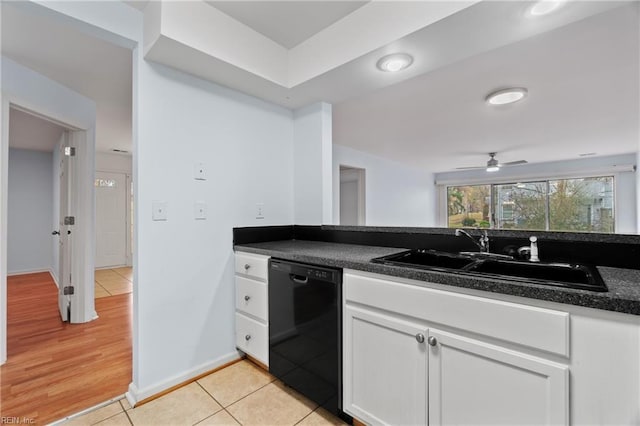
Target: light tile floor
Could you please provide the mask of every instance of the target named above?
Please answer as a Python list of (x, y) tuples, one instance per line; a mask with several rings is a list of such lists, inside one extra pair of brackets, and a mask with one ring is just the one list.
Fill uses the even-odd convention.
[(310, 426), (315, 425), (345, 425), (342, 421), (306, 398), (284, 385), (268, 373), (247, 360), (242, 360), (137, 408), (131, 408), (126, 399), (121, 400), (71, 420), (65, 423), (71, 425), (169, 425), (173, 426), (210, 425)]
[(99, 269), (95, 271), (95, 298), (107, 297), (115, 295), (130, 293), (132, 292), (132, 267), (120, 267), (122, 268), (104, 269)]

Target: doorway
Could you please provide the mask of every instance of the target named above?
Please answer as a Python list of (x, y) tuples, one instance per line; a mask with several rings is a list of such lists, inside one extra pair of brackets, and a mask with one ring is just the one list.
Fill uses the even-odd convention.
[(365, 196), (366, 188), (365, 179), (366, 173), (365, 169), (340, 165), (340, 225), (364, 226), (366, 223), (366, 203)]
[(74, 256), (73, 241), (82, 246), (84, 228), (77, 229), (75, 222), (79, 205), (77, 186), (75, 180), (78, 166), (75, 155), (76, 149), (86, 149), (86, 132), (14, 104), (10, 104), (8, 125), (9, 129), (7, 224), (7, 276), (33, 273), (48, 272), (57, 286), (59, 311), (62, 322), (84, 322), (91, 320), (82, 313), (84, 296), (91, 297), (92, 287), (86, 284), (83, 266)]
[(126, 266), (128, 262), (128, 237), (129, 231), (127, 209), (129, 192), (127, 188), (127, 175), (123, 173), (103, 172), (96, 172), (95, 185), (96, 211), (96, 253), (95, 268), (101, 268)]

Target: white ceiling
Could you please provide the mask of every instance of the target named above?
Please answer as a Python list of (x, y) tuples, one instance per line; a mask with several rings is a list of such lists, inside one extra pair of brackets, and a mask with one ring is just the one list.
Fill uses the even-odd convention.
[(52, 122), (23, 111), (11, 108), (9, 119), (9, 147), (14, 148), (30, 150), (51, 152), (59, 141), (65, 129), (62, 127)]
[[(640, 139), (639, 37), (638, 2), (539, 35), (450, 64), (404, 82), (333, 105), (333, 142), (431, 171), (449, 171), (458, 167), (486, 165), (489, 152), (498, 152), (499, 161), (506, 162), (524, 159), (532, 163), (579, 158), (579, 154), (593, 152), (600, 156), (638, 151)], [(529, 89), (529, 97), (518, 103), (500, 108), (490, 107), (484, 103), (486, 95), (496, 89), (523, 85)]]
[(235, 1), (206, 1), (211, 5), (240, 22), (250, 27), (289, 50), (367, 3), (369, 1)]
[(100, 151), (109, 151), (114, 148), (131, 151), (132, 130), (132, 72), (131, 51), (87, 35), (44, 16), (39, 16), (29, 12), (18, 6), (5, 1), (2, 6), (2, 53), (15, 61), (48, 77), (95, 101), (97, 105), (96, 149)]
[[(428, 4), (405, 2), (216, 2), (217, 9), (204, 4), (204, 10), (221, 10), (241, 22), (237, 23), (285, 52), (285, 56), (316, 67), (291, 88), (266, 81), (261, 73), (236, 67), (217, 68), (203, 55), (192, 73), (290, 107), (298, 107), (310, 101), (324, 100), (334, 105), (334, 142), (432, 171), (443, 171), (483, 164), (489, 151), (497, 151), (501, 162), (524, 159), (536, 162), (575, 158), (581, 153), (613, 154), (638, 151), (638, 50), (638, 3), (591, 1), (568, 3), (556, 14), (536, 19), (524, 17), (527, 2), (466, 2), (459, 12), (454, 9), (422, 28), (418, 19), (408, 24), (407, 13), (429, 6), (436, 15), (447, 13), (444, 1)], [(2, 16), (3, 54), (96, 100), (98, 107), (97, 149), (131, 149), (131, 52), (89, 37), (41, 17), (26, 15), (19, 7), (5, 3)], [(525, 85), (531, 93), (526, 101), (502, 109), (490, 109), (482, 102), (489, 91), (509, 85)], [(380, 55), (399, 50), (414, 54), (414, 66), (396, 75), (375, 70), (375, 62)], [(376, 17), (408, 34), (390, 42), (365, 29)], [(309, 22), (299, 27), (295, 14), (312, 18), (317, 14), (322, 24), (307, 33)], [(188, 54), (175, 52), (173, 66), (179, 68), (189, 61)], [(289, 50), (267, 39), (263, 34), (288, 46), (312, 35)], [(147, 0), (126, 3), (141, 10), (150, 5)], [(241, 73), (250, 74), (249, 85), (242, 82)], [(346, 47), (351, 51), (342, 57), (336, 49)], [(229, 81), (222, 78), (228, 70), (232, 70)]]

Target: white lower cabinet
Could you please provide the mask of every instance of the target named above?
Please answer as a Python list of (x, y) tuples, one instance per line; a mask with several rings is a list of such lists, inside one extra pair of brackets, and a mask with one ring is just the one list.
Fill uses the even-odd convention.
[(427, 351), (424, 343), (419, 343), (415, 336), (424, 341), (427, 331), (425, 327), (387, 315), (375, 313), (364, 309), (347, 306), (344, 312), (344, 344), (343, 351), (345, 358), (343, 373), (343, 403), (350, 414), (361, 420), (374, 424), (405, 425), (414, 425), (427, 424)]
[[(404, 311), (388, 311), (390, 297), (381, 289), (381, 285), (396, 286), (394, 282), (356, 280), (345, 274), (345, 293), (343, 342), (344, 364), (344, 410), (365, 423), (375, 425), (569, 425), (569, 369), (567, 365), (484, 341), (480, 335), (478, 339), (441, 330), (446, 314), (434, 319), (437, 310), (425, 311), (422, 318), (409, 317)], [(453, 292), (451, 298), (442, 300), (447, 309), (469, 318), (469, 329), (485, 329), (479, 316), (474, 316), (473, 310), (465, 312), (457, 310), (457, 302), (464, 302), (464, 307), (472, 306), (468, 297), (458, 300)], [(361, 294), (380, 298), (379, 306), (365, 305), (357, 298)], [(396, 294), (401, 297), (403, 289), (398, 286)], [(420, 293), (412, 295), (413, 302), (420, 297)], [(542, 315), (548, 313), (541, 310), (534, 313)], [(528, 318), (526, 311), (518, 318)], [(515, 308), (502, 304), (498, 308)], [(430, 294), (435, 297), (444, 297), (443, 294)], [(502, 322), (514, 319), (502, 318)]]
[(269, 366), (269, 342), (268, 327), (269, 323), (268, 312), (268, 275), (269, 257), (250, 253), (238, 252), (235, 255), (235, 305), (236, 309), (235, 320), (235, 335), (236, 347), (246, 354), (251, 356), (266, 366)]
[(566, 425), (569, 421), (569, 371), (567, 366), (475, 340), (431, 329), (427, 340), (429, 356), (428, 420), (430, 425), (474, 425), (479, 424), (502, 425)]

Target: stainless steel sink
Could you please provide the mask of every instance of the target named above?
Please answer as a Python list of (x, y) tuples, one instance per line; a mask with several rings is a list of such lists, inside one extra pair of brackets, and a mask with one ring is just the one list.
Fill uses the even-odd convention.
[(423, 269), (479, 276), (491, 276), (501, 279), (602, 292), (608, 291), (597, 269), (592, 265), (568, 263), (554, 263), (519, 261), (507, 256), (478, 256), (474, 253), (451, 253), (426, 249), (415, 249), (388, 256), (372, 259), (373, 262), (391, 265), (411, 267)]

